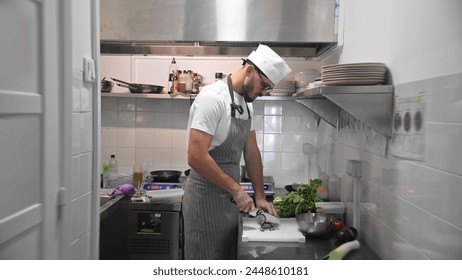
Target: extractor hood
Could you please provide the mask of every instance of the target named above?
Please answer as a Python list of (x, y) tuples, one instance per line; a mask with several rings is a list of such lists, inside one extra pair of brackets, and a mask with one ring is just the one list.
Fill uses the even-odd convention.
[(100, 0), (101, 53), (147, 54), (166, 55), (231, 55), (240, 56), (247, 55), (261, 43), (269, 45), (282, 56), (316, 57), (336, 45), (337, 37), (335, 30), (335, 10), (336, 0), (129, 0)]

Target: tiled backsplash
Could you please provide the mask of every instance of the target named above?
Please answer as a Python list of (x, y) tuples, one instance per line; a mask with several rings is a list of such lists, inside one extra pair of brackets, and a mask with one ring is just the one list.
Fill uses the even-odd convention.
[[(355, 145), (347, 128), (338, 131), (321, 125), (318, 136), (326, 151), (321, 153), (328, 159), (327, 170), (330, 176), (334, 174), (341, 176), (345, 173), (345, 162), (350, 159), (361, 160), (363, 165), (361, 178), (359, 183), (362, 195), (361, 202), (360, 237), (366, 240), (367, 244), (384, 259), (462, 259), (462, 222), (460, 215), (462, 208), (460, 201), (462, 194), (462, 176), (460, 139), (462, 138), (462, 102), (462, 74), (428, 79), (395, 86), (395, 97), (411, 97), (420, 94), (425, 94), (424, 133), (424, 147), (422, 155), (423, 160), (411, 160), (404, 158), (399, 158), (389, 154), (385, 157), (369, 151), (366, 145)], [(351, 213), (351, 185), (345, 184), (349, 189), (342, 190), (350, 194), (350, 199), (345, 200), (348, 204), (347, 212)], [(362, 139), (359, 132), (358, 143)]]
[[(189, 112), (190, 100), (180, 100), (137, 98), (126, 98), (102, 97), (102, 161), (108, 160), (111, 154), (115, 154), (119, 164), (119, 172), (129, 175), (132, 171), (132, 166), (136, 163), (144, 163), (148, 170), (170, 169), (181, 170), (189, 169), (186, 158), (187, 147), (186, 138), (186, 129)], [(317, 128), (314, 124), (314, 119), (311, 113), (301, 105), (293, 101), (254, 101), (257, 140), (261, 151), (264, 167), (264, 174), (273, 176), (277, 185), (282, 186), (298, 181), (306, 182), (308, 177), (307, 170), (316, 167), (315, 154), (302, 154), (302, 144), (307, 143), (315, 145)], [(312, 173), (311, 178), (317, 174)], [(307, 160), (311, 161), (310, 167)]]
[[(132, 166), (136, 163), (145, 163), (147, 170), (173, 169), (178, 170), (188, 170), (186, 155), (187, 150), (186, 130), (191, 100), (112, 97), (102, 97), (102, 146), (101, 161), (107, 161), (111, 154), (115, 154), (119, 163), (119, 172), (129, 175), (132, 173)], [(256, 100), (254, 104), (257, 139), (262, 155), (265, 176), (272, 175), (278, 187), (295, 182), (304, 182), (317, 175), (315, 154), (305, 155), (302, 151), (303, 143), (315, 145), (317, 128), (312, 113), (301, 105), (293, 101), (262, 101)], [(166, 86), (168, 69), (171, 57), (153, 56), (102, 55), (102, 77), (112, 77), (131, 82), (156, 84)], [(180, 70), (190, 69), (201, 74), (205, 85), (214, 82), (214, 72), (231, 73), (241, 67), (241, 57), (175, 57)], [(316, 69), (318, 63), (296, 58), (287, 58), (287, 62), (294, 71), (285, 79), (292, 80), (297, 72), (310, 69)], [(113, 92), (129, 92), (126, 88), (114, 86)]]

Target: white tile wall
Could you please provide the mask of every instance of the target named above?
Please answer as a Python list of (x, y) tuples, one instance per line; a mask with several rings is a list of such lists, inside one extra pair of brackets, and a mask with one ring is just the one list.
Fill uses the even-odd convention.
[[(462, 195), (460, 142), (461, 126), (462, 71), (461, 67), (462, 57), (459, 51), (462, 41), (457, 26), (462, 25), (462, 18), (455, 16), (461, 7), (460, 1), (447, 1), (444, 6), (430, 0), (404, 2), (396, 0), (385, 1), (340, 1), (344, 13), (343, 47), (320, 63), (324, 64), (375, 61), (384, 62), (390, 70), (388, 83), (395, 85), (395, 95), (402, 97), (414, 97), (421, 93), (425, 94), (424, 139), (423, 161), (415, 161), (394, 157), (389, 155), (381, 156), (379, 152), (383, 147), (383, 138), (366, 138), (366, 148), (363, 148), (364, 138), (359, 138), (350, 131), (337, 131), (322, 125), (317, 137), (326, 145), (317, 145), (319, 162), (325, 164), (329, 174), (343, 174), (346, 159), (360, 159), (363, 163), (363, 177), (361, 181), (362, 205), (376, 208), (361, 216), (361, 236), (383, 259), (462, 259), (462, 231), (460, 215), (461, 211), (459, 199)], [(446, 30), (429, 37), (430, 30)], [(383, 18), (393, 18), (393, 24), (386, 22)]]
[[(187, 156), (186, 130), (190, 105), (190, 100), (174, 100), (135, 98), (119, 98), (103, 97), (102, 102), (102, 161), (107, 161), (111, 154), (116, 154), (119, 164), (119, 172), (129, 175), (132, 173), (132, 166), (135, 162), (145, 164), (148, 169), (188, 169)], [(308, 141), (314, 145), (315, 137), (312, 133), (316, 131), (313, 115), (296, 102), (290, 101), (256, 101), (254, 104), (257, 139), (262, 155), (265, 175), (272, 175), (279, 187), (298, 181), (306, 182), (308, 178), (306, 157), (302, 153), (301, 146)], [(129, 81), (143, 83), (166, 84), (167, 72), (171, 57), (139, 56), (122, 56), (102, 55), (102, 77), (120, 77)], [(213, 81), (215, 72), (231, 73), (241, 66), (240, 58), (210, 57), (176, 57), (179, 69), (191, 69), (203, 75), (205, 84)], [(294, 70), (289, 79), (298, 71), (317, 67), (316, 63), (294, 58), (287, 61)], [(123, 88), (115, 87), (113, 92), (128, 92)], [(131, 73), (125, 69), (132, 69)]]
[[(130, 176), (132, 170), (132, 166), (135, 162), (144, 164), (151, 170), (164, 168), (185, 170), (189, 168), (187, 164), (187, 155), (186, 130), (190, 100), (163, 100), (140, 98), (119, 98), (103, 97), (102, 102), (102, 161), (108, 160), (111, 154), (116, 154), (119, 164), (119, 172)], [(302, 152), (301, 145), (312, 138), (301, 120), (306, 109), (295, 103), (284, 101), (256, 101), (254, 105), (256, 113), (268, 112), (276, 114), (255, 115), (257, 131), (257, 140), (261, 149), (265, 174), (274, 176), (279, 187), (297, 181), (307, 181), (305, 157)], [(283, 116), (283, 109), (290, 113)]]

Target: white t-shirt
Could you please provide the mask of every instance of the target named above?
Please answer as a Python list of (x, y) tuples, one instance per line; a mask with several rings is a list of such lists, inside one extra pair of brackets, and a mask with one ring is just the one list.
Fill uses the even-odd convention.
[[(214, 136), (209, 150), (210, 150), (220, 145), (226, 140), (231, 122), (231, 97), (228, 90), (228, 85), (221, 80), (206, 86), (202, 89), (195, 99), (190, 109), (187, 131), (188, 138), (187, 141), (189, 141), (189, 133), (191, 128), (203, 131)], [(242, 105), (244, 111), (242, 115), (236, 110), (235, 117), (242, 119), (248, 119), (248, 114), (243, 96), (240, 95), (234, 92), (234, 102), (238, 105)], [(253, 113), (253, 108), (252, 103), (247, 103), (252, 117), (251, 122), (251, 130), (254, 130)]]

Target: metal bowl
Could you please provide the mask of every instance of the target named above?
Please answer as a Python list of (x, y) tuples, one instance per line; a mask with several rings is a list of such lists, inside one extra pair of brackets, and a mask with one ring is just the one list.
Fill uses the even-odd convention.
[(319, 213), (302, 213), (296, 215), (296, 220), (298, 224), (300, 230), (304, 236), (309, 237), (321, 236), (327, 234), (332, 228), (333, 221), (333, 217), (325, 214)]

